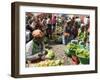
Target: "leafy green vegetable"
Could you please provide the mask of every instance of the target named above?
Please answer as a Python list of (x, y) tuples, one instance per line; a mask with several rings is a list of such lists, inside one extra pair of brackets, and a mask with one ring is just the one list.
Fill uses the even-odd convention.
[(77, 43), (78, 44), (74, 43), (69, 43), (68, 45), (67, 43), (65, 50), (64, 50), (66, 55), (70, 57), (73, 55), (77, 56), (80, 60), (80, 62), (84, 64), (89, 63), (89, 51), (90, 50), (86, 49), (85, 45), (84, 45)]
[(71, 43), (69, 43), (66, 47), (64, 51), (65, 51), (65, 55), (66, 53), (70, 58), (71, 56), (72, 55), (76, 55), (77, 44)]
[(55, 57), (55, 53), (51, 50), (48, 50), (47, 48), (47, 53), (46, 58), (51, 59)]
[(76, 52), (78, 57), (87, 58), (89, 58), (89, 51), (88, 51), (85, 49), (77, 49), (77, 51)]
[(86, 32), (82, 32), (80, 31), (78, 35), (78, 39), (81, 41), (85, 42), (88, 38), (89, 37), (87, 32), (85, 31)]

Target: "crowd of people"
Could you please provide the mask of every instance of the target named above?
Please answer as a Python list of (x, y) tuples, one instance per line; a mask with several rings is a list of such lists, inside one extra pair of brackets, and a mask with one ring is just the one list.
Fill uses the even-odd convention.
[[(73, 39), (74, 39), (79, 35), (80, 35), (79, 33), (81, 32), (82, 33), (86, 32), (89, 36), (90, 21), (88, 20), (90, 19), (89, 16), (85, 15), (72, 15), (58, 14), (42, 13), (26, 13), (26, 43), (33, 39), (34, 38), (35, 38), (41, 41), (43, 40), (43, 37), (47, 37), (48, 39), (52, 39), (53, 32), (54, 34), (55, 32), (57, 27), (60, 27), (62, 28), (62, 34), (61, 32), (62, 39), (62, 43), (66, 45), (67, 43)], [(34, 32), (34, 30), (37, 35), (38, 34), (37, 36), (33, 36), (35, 35)], [(41, 30), (36, 32), (35, 30)], [(86, 38), (85, 40), (87, 40)], [(59, 25), (60, 23), (60, 26)]]
[[(63, 30), (64, 28), (64, 32), (63, 39), (64, 37), (63, 41), (64, 39), (63, 43), (66, 44), (73, 39), (75, 39), (78, 35), (79, 37), (80, 33), (84, 33), (85, 31), (89, 36), (89, 18), (87, 15), (83, 20), (83, 22), (81, 18), (76, 16), (77, 17), (73, 16), (75, 17), (70, 18), (72, 19), (66, 20), (65, 21), (63, 28), (64, 26)], [(86, 19), (86, 20), (85, 21), (85, 19)], [(86, 38), (86, 40), (87, 40), (87, 39)]]
[[(56, 16), (52, 17), (52, 14), (42, 14), (42, 13), (36, 16), (34, 14), (28, 13), (26, 16), (26, 33), (27, 31), (29, 35), (29, 31), (31, 34), (34, 30), (38, 29), (42, 31), (46, 37), (51, 38), (52, 37), (52, 33), (55, 31), (56, 27)], [(33, 38), (31, 37), (25, 42), (27, 42), (31, 39)], [(38, 14), (38, 13), (37, 12), (37, 14)], [(30, 34), (30, 36), (31, 36), (31, 35)]]

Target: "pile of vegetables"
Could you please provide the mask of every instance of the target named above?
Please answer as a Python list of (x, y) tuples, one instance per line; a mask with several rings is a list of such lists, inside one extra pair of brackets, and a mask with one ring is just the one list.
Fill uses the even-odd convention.
[(56, 28), (56, 33), (60, 34), (60, 32), (61, 34), (63, 30), (62, 27), (58, 26)]
[(82, 30), (81, 32), (79, 28), (78, 38), (77, 36), (78, 40), (85, 42), (86, 42), (89, 37), (88, 32), (86, 31), (82, 32)]
[[(55, 55), (54, 51), (50, 49), (46, 49), (44, 54), (37, 54), (39, 55), (35, 54), (31, 60), (31, 62), (34, 62), (34, 66), (37, 67), (41, 67), (54, 66), (60, 66), (64, 64), (64, 61), (59, 59), (55, 59)], [(41, 61), (38, 61), (39, 60)]]
[(73, 55), (77, 57), (78, 57), (79, 60), (81, 64), (89, 64), (89, 51), (85, 46), (85, 45), (79, 43), (81, 42), (76, 41), (75, 41), (68, 43), (66, 46), (65, 50), (64, 50), (66, 55), (72, 58)]
[(62, 27), (58, 26), (56, 26), (56, 28), (55, 32), (53, 32), (52, 36), (52, 40), (56, 41), (54, 42), (57, 43), (61, 44), (62, 42), (62, 34), (63, 30)]
[(84, 48), (85, 49), (77, 49), (77, 55), (79, 59), (81, 64), (89, 64), (89, 51), (88, 50)]
[(82, 32), (84, 33), (80, 32), (79, 36), (78, 34), (78, 39), (82, 41), (84, 41), (86, 38), (86, 32)]
[(33, 65), (36, 67), (42, 67), (55, 66), (59, 66), (63, 65), (63, 60), (44, 60), (46, 61), (42, 61)]
[(54, 59), (55, 55), (54, 51), (52, 50), (46, 49), (47, 54), (46, 54), (45, 58), (48, 59)]
[[(27, 61), (31, 61), (29, 62), (34, 63), (46, 60), (51, 60), (55, 59), (55, 54), (53, 50), (49, 49), (44, 49), (46, 50), (42, 52), (44, 53), (35, 53), (32, 55), (27, 57)], [(35, 48), (34, 49), (35, 51)], [(36, 48), (36, 50), (37, 50), (37, 49)]]

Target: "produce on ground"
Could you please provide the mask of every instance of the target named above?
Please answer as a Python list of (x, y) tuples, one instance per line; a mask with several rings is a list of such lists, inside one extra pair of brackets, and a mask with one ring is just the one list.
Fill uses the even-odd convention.
[(77, 55), (79, 59), (81, 64), (89, 64), (89, 51), (86, 49), (77, 49)]
[(53, 59), (55, 56), (55, 54), (53, 50), (46, 49), (47, 53), (45, 57), (45, 58), (49, 59)]
[(42, 67), (55, 66), (59, 66), (63, 65), (64, 61), (62, 60), (44, 60), (46, 61), (42, 61), (33, 65), (36, 67)]
[(88, 32), (84, 31), (86, 32), (83, 32), (79, 31), (78, 35), (77, 39), (78, 37), (78, 40), (85, 42), (87, 41), (89, 37)]
[(79, 61), (77, 61), (79, 58), (80, 63), (83, 64), (89, 64), (89, 50), (85, 47), (86, 46), (79, 43), (81, 42), (76, 41), (78, 42), (71, 42), (67, 44), (65, 50), (64, 50), (66, 55), (72, 58), (73, 60), (73, 55), (77, 57), (78, 58), (76, 61), (77, 62)]

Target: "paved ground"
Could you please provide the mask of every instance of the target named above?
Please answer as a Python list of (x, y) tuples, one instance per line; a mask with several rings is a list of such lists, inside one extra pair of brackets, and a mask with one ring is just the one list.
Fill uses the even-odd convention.
[(57, 59), (63, 59), (64, 61), (64, 65), (69, 65), (71, 60), (69, 59), (71, 58), (67, 57), (68, 56), (64, 53), (65, 45), (61, 44), (58, 44), (54, 42), (51, 40), (50, 41), (50, 46), (53, 48), (51, 48), (56, 54), (55, 55)]
[(64, 52), (65, 45), (61, 44), (56, 44), (58, 45), (53, 45), (51, 46), (53, 51), (56, 53), (55, 55), (57, 59), (63, 59), (64, 60), (64, 64), (67, 64), (67, 57)]

